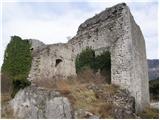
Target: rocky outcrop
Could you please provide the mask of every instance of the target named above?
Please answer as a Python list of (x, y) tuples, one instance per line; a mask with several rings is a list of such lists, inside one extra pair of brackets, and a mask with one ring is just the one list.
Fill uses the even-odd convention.
[(11, 108), (13, 111), (13, 117), (16, 118), (23, 118), (32, 119), (45, 118), (52, 119), (50, 118), (60, 119), (65, 118), (67, 119), (72, 118), (71, 110), (71, 106), (69, 100), (65, 97), (61, 96), (60, 93), (53, 90), (49, 90), (42, 88), (34, 86), (31, 86), (24, 89), (25, 90), (20, 90), (16, 95), (14, 99), (9, 102), (9, 104)]
[(111, 88), (107, 90), (104, 90), (104, 86), (102, 85), (98, 86), (93, 84), (94, 85), (89, 86), (89, 88), (95, 92), (98, 99), (104, 100), (108, 105), (111, 105), (110, 111), (111, 111), (110, 117), (112, 118), (121, 119), (138, 118), (137, 117), (135, 113), (135, 101), (134, 97), (131, 96), (128, 90), (124, 89), (120, 89), (115, 87), (117, 86), (113, 87), (113, 88), (117, 90), (112, 90), (112, 88)]

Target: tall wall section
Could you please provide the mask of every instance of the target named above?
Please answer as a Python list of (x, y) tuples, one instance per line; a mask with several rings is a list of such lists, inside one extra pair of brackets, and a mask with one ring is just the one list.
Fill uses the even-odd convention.
[(136, 24), (132, 16), (128, 7), (126, 4), (122, 3), (107, 9), (100, 13), (82, 23), (79, 28), (76, 36), (67, 43), (71, 46), (72, 46), (73, 55), (74, 59), (78, 53), (79, 53), (88, 46), (89, 47), (93, 48), (96, 52), (101, 52), (107, 50), (111, 52), (111, 82), (114, 84), (120, 85), (123, 89), (124, 88), (128, 89), (135, 98), (136, 102), (136, 111), (140, 111), (144, 109), (149, 103), (149, 96), (148, 83), (147, 64), (146, 57), (145, 44), (143, 36), (140, 29)]
[(134, 95), (138, 102), (136, 105), (137, 110), (143, 110), (141, 109), (145, 107), (143, 106), (148, 106), (149, 104), (149, 86), (148, 69), (147, 63), (146, 52), (145, 41), (139, 26), (136, 24), (133, 18), (133, 17), (129, 11), (131, 30), (132, 48), (132, 52), (133, 66), (133, 70), (132, 68), (134, 75), (133, 73), (132, 86), (131, 84), (132, 93), (134, 93)]

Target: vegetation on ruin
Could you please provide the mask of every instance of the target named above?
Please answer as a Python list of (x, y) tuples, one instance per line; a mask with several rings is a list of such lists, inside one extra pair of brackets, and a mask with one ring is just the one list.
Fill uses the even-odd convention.
[[(119, 87), (112, 84), (109, 85), (102, 80), (104, 79), (96, 78), (96, 76), (90, 68), (90, 70), (86, 70), (82, 73), (80, 74), (83, 76), (74, 78), (70, 78), (67, 80), (59, 80), (56, 82), (56, 86), (53, 88), (55, 89), (61, 93), (62, 95), (67, 97), (71, 103), (74, 110), (77, 111), (79, 110), (88, 111), (100, 117), (101, 118), (114, 118), (113, 114), (112, 116), (112, 111), (114, 107), (114, 105), (112, 104), (108, 104), (105, 100), (98, 96), (104, 95), (105, 96), (104, 92), (107, 94), (115, 95), (120, 88)], [(98, 90), (90, 88), (92, 85), (97, 87), (103, 91), (101, 92), (98, 91)], [(87, 116), (78, 116), (78, 118), (82, 119), (87, 118)], [(98, 80), (95, 80), (96, 79)]]
[(137, 114), (143, 119), (158, 119), (159, 117), (159, 110), (154, 108), (148, 108), (150, 107), (146, 108), (145, 107), (144, 111), (143, 111)]
[[(28, 40), (22, 40), (20, 37), (16, 36), (12, 36), (11, 39), (10, 43), (8, 44), (6, 49), (5, 52), (4, 61), (2, 67), (2, 74), (3, 74), (8, 77), (3, 77), (2, 78), (2, 86), (4, 81), (5, 84), (6, 82), (6, 80), (12, 81), (6, 83), (12, 83), (12, 98), (18, 91), (18, 90), (27, 86), (31, 84), (30, 83), (27, 79), (29, 71), (31, 67), (31, 62), (32, 60), (30, 48), (31, 46)], [(4, 78), (8, 78), (6, 79)]]
[(159, 78), (155, 80), (150, 80), (149, 82), (149, 86), (150, 96), (151, 100), (155, 100), (158, 101), (159, 99)]
[(95, 51), (88, 47), (84, 50), (83, 49), (81, 53), (77, 55), (75, 64), (76, 66), (76, 71), (77, 73), (81, 71), (86, 67), (89, 67), (93, 69), (95, 68), (95, 62), (94, 64), (95, 60)]
[(86, 49), (81, 52), (81, 53), (77, 55), (76, 60), (76, 71), (77, 73), (81, 71), (86, 67), (90, 67), (90, 68), (95, 70), (96, 72), (99, 68), (101, 71), (105, 69), (106, 70), (110, 70), (111, 68), (111, 64), (110, 53), (108, 51), (104, 51), (102, 54), (95, 56), (95, 51), (92, 49), (88, 47)]
[(106, 76), (106, 79), (109, 84), (110, 82), (110, 78), (111, 80), (110, 76), (111, 72), (110, 73), (111, 69), (111, 63), (110, 52), (106, 51), (105, 51), (99, 55), (96, 56), (95, 53), (96, 52), (92, 49), (88, 47), (87, 48), (83, 50), (80, 54), (77, 55), (75, 63), (76, 69), (77, 74), (79, 74), (84, 71), (84, 70), (89, 68), (93, 69), (95, 73), (99, 71), (100, 69), (100, 73), (104, 76)]

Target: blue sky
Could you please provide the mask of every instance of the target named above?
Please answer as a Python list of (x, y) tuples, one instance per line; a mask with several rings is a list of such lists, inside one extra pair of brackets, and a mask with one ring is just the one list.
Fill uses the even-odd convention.
[[(122, 2), (122, 0), (112, 0), (112, 2), (102, 0), (96, 1), (98, 0), (92, 0), (92, 2), (89, 0), (85, 1), (77, 0), (76, 2), (72, 0), (61, 0), (61, 2), (56, 2), (52, 0), (26, 0), (28, 1), (22, 0), (6, 0), (2, 4), (2, 14), (1, 18), (2, 30), (1, 32), (2, 36), (2, 42), (0, 47), (1, 51), (0, 56), (0, 65), (2, 64), (4, 51), (6, 46), (10, 40), (10, 36), (17, 35), (24, 39), (29, 38), (38, 39), (43, 42), (47, 44), (51, 44), (61, 42), (67, 42), (69, 37), (70, 38), (77, 34), (76, 33), (79, 25), (89, 18), (100, 12), (106, 8), (114, 5), (118, 3)], [(155, 0), (150, 1), (148, 0), (143, 0), (140, 2), (136, 2), (131, 0), (127, 0), (126, 4), (130, 7), (131, 13), (132, 13), (137, 24), (140, 26), (146, 42), (147, 54), (147, 58), (151, 59), (158, 58), (158, 2)]]

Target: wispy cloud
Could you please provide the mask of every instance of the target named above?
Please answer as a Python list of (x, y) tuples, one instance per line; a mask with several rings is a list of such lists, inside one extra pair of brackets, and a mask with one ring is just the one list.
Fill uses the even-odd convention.
[[(112, 2), (105, 2), (101, 0), (101, 2), (94, 0), (94, 2), (90, 2), (90, 0), (85, 1), (71, 2), (73, 0), (66, 0), (66, 2), (62, 2), (63, 0), (59, 2), (53, 2), (52, 0), (48, 0), (48, 2), (44, 2), (43, 0), (37, 0), (40, 2), (25, 0), (21, 0), (21, 2), (17, 0), (6, 0), (3, 4), (3, 17), (2, 21), (3, 33), (2, 31), (3, 37), (2, 46), (0, 56), (1, 57), (0, 64), (2, 64), (3, 58), (4, 50), (10, 39), (10, 36), (17, 35), (23, 38), (31, 38), (38, 39), (42, 41), (47, 44), (55, 43), (60, 42), (67, 42), (67, 37), (75, 35), (79, 25), (84, 22), (87, 18), (91, 17), (103, 10), (107, 7), (110, 7), (120, 2), (119, 0)], [(128, 0), (128, 4), (135, 19), (138, 24), (141, 28), (145, 38), (147, 46), (147, 58), (158, 58), (158, 35), (157, 31), (158, 21), (158, 16), (157, 18), (158, 12), (157, 10), (158, 6), (156, 0), (154, 0), (151, 2), (146, 2), (136, 3), (130, 2), (133, 0)]]

